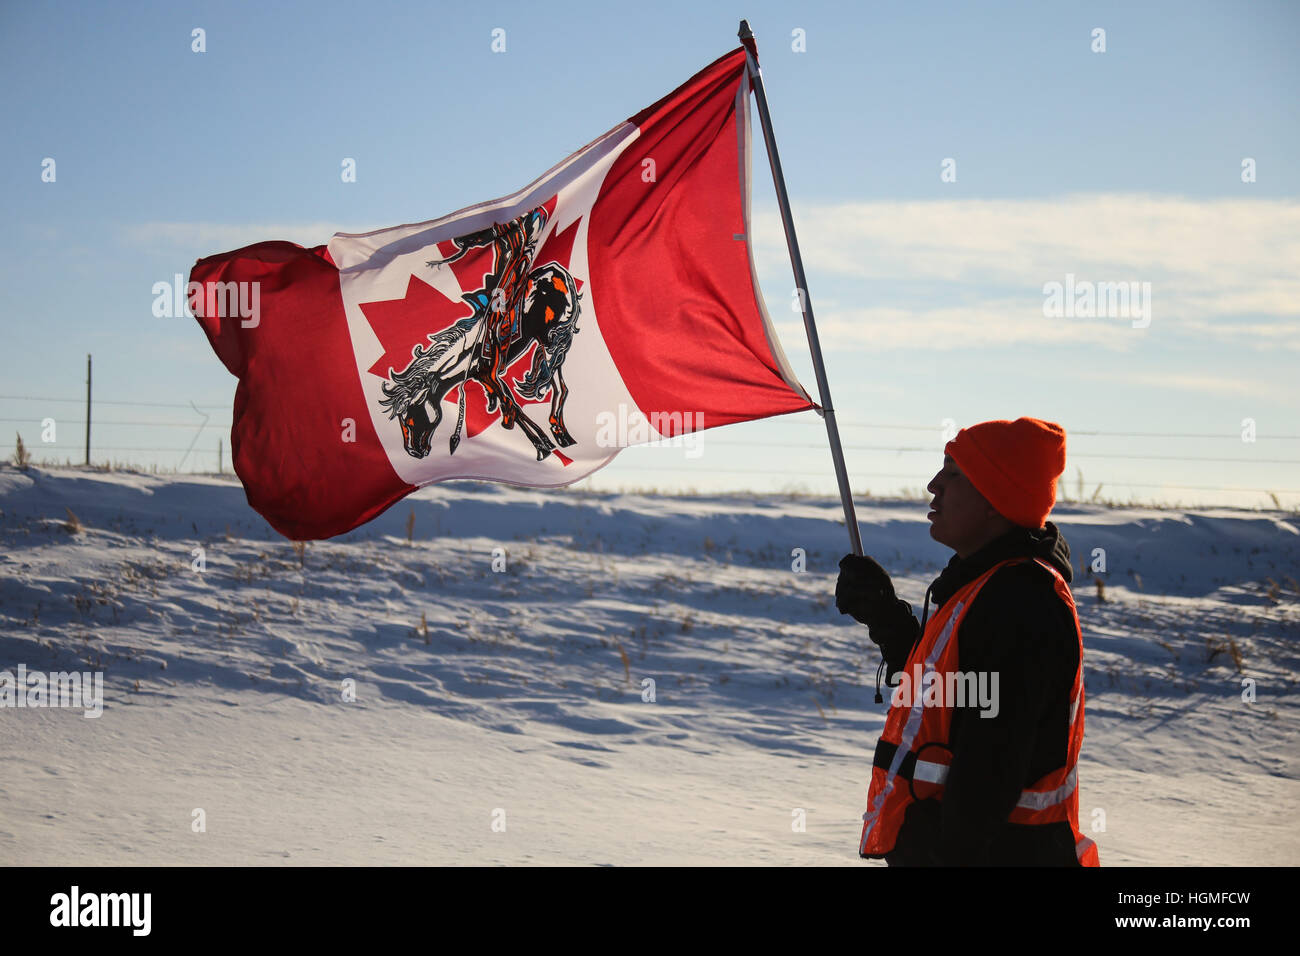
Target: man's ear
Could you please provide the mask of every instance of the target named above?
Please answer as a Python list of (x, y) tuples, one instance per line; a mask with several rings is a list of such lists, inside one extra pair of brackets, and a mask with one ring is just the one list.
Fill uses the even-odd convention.
[(990, 523), (998, 523), (1010, 526), (1011, 522), (1002, 515), (987, 499), (983, 499), (986, 507), (986, 520)]

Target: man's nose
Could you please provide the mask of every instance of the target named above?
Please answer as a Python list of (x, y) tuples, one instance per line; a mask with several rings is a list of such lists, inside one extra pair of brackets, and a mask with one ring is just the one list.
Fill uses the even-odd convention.
[(938, 494), (941, 487), (940, 481), (941, 477), (941, 473), (937, 473), (931, 480), (926, 489), (933, 494)]

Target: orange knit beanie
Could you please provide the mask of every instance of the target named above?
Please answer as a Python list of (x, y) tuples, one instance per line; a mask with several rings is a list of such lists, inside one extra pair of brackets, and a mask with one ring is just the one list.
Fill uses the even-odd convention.
[(1018, 526), (1036, 529), (1042, 527), (1055, 501), (1056, 481), (1065, 468), (1065, 432), (1058, 424), (1037, 419), (1023, 417), (1013, 421), (1001, 420), (984, 422), (961, 430), (945, 447), (945, 454), (952, 458), (975, 487), (1000, 514)]

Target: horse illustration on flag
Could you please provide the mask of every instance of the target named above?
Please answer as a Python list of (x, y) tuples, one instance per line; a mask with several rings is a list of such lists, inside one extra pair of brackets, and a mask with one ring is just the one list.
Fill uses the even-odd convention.
[[(581, 297), (573, 276), (555, 260), (533, 268), (538, 239), (548, 221), (547, 209), (541, 205), (515, 219), (454, 239), (455, 254), (426, 264), (437, 269), (459, 261), (468, 251), (489, 246), (493, 253), (493, 271), (484, 275), (482, 287), (462, 295), (472, 313), (428, 335), (428, 345), (415, 345), (410, 363), (399, 372), (389, 368), (380, 403), (401, 427), (405, 451), (420, 460), (430, 453), (433, 436), (442, 420), (442, 403), (451, 389), (458, 388), (458, 417), (448, 443), (452, 455), (460, 443), (465, 417), (465, 390), (469, 381), (479, 382), (486, 394), (489, 412), (500, 410), (499, 425), (510, 430), (517, 422), (532, 443), (540, 462), (556, 448), (575, 444), (562, 419), (567, 390), (562, 374), (563, 361), (578, 330)], [(550, 394), (549, 422), (550, 436), (522, 410), (520, 399), (543, 401)], [(523, 377), (508, 381), (507, 369), (532, 350), (531, 365)]]

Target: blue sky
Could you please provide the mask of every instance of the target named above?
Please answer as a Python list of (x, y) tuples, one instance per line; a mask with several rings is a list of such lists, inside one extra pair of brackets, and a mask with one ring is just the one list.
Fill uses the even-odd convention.
[[(1107, 497), (1247, 504), (1300, 503), (1300, 389), (1296, 382), (1300, 312), (1300, 8), (1291, 3), (805, 4), (750, 2), (742, 4), (316, 3), (10, 3), (0, 8), (0, 61), (5, 90), (0, 182), (8, 227), (0, 237), (0, 455), (18, 430), (39, 455), (81, 460), (82, 409), (56, 400), (83, 394), (86, 352), (94, 352), (96, 400), (210, 406), (210, 425), (188, 409), (104, 404), (97, 407), (94, 456), (174, 468), (198, 434), (186, 467), (212, 468), (235, 386), (192, 320), (155, 318), (151, 288), (205, 256), (267, 238), (324, 244), (332, 233), (421, 221), (515, 190), (735, 46), (738, 19), (747, 16), (755, 30), (854, 488), (880, 494), (922, 487), (938, 466), (943, 426), (1026, 414), (1061, 421), (1071, 433), (1068, 486)], [(595, 486), (835, 490), (820, 420), (809, 415), (709, 431), (699, 459), (672, 448), (631, 449), (589, 482)], [(814, 386), (764, 155), (755, 153), (755, 243), (763, 287), (789, 356), (807, 387)], [(1070, 274), (1082, 281), (1150, 283), (1151, 320), (1045, 317), (1043, 285)], [(54, 445), (39, 442), (44, 417), (59, 422)], [(340, 181), (342, 159), (356, 159), (357, 182)], [(506, 53), (491, 52), (492, 29), (506, 30)], [(206, 30), (206, 53), (191, 52), (193, 28)], [(56, 160), (56, 182), (41, 182), (44, 158)], [(955, 159), (956, 181), (941, 181), (941, 163)], [(1105, 29), (1106, 52), (1093, 52), (1093, 29)], [(1241, 441), (1243, 419), (1253, 419), (1257, 441)], [(1256, 182), (1241, 181), (1244, 158), (1254, 160)]]

